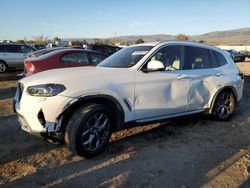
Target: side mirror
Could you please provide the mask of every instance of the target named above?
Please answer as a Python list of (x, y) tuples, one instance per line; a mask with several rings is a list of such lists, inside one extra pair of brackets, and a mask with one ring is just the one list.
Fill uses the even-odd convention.
[(161, 61), (153, 60), (149, 62), (148, 61), (147, 67), (147, 71), (151, 72), (149, 71), (155, 71), (164, 70), (164, 66), (162, 62)]

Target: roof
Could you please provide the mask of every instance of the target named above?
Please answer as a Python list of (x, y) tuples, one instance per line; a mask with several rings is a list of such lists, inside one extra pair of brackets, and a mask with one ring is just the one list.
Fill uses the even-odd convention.
[(221, 50), (215, 46), (210, 45), (202, 43), (195, 42), (189, 41), (173, 40), (165, 40), (167, 41), (152, 42), (148, 43), (144, 43), (133, 45), (131, 46), (151, 46), (153, 47), (158, 45), (173, 44), (189, 45), (193, 45), (203, 47), (215, 48)]

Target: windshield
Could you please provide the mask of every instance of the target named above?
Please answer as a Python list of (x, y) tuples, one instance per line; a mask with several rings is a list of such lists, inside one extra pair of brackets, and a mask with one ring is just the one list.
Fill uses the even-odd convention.
[(153, 48), (153, 46), (132, 46), (134, 47), (130, 47), (122, 49), (106, 59), (99, 64), (98, 65), (98, 66), (102, 67), (106, 67), (123, 68), (127, 68), (131, 67), (137, 63), (145, 56), (145, 54)]

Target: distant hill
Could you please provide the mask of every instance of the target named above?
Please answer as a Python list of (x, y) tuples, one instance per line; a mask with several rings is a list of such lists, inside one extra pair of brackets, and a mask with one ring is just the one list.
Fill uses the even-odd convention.
[(196, 41), (203, 40), (209, 43), (214, 43), (232, 45), (246, 45), (246, 44), (250, 45), (250, 28), (241, 28), (243, 29), (238, 29), (225, 31), (221, 31), (211, 32), (201, 35), (190, 36), (191, 39)]
[[(203, 41), (210, 44), (217, 45), (250, 45), (250, 28), (243, 28), (239, 29), (224, 31), (219, 31), (211, 32), (200, 35), (189, 35), (190, 40), (195, 41)], [(157, 34), (153, 35), (133, 35), (123, 36), (108, 38), (100, 38), (103, 40), (115, 40), (119, 42), (120, 43), (130, 42), (135, 41), (141, 38), (143, 40), (146, 42), (160, 41), (167, 40), (173, 40), (175, 39), (175, 35), (163, 34)], [(75, 38), (73, 39), (63, 39), (66, 40), (86, 40), (89, 42), (93, 42), (93, 38)]]

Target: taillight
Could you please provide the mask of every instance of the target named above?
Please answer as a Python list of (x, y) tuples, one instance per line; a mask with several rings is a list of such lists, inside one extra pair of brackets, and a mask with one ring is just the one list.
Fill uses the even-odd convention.
[(31, 63), (33, 62), (25, 62), (26, 74), (27, 76), (32, 74), (35, 70), (35, 68), (33, 64)]

